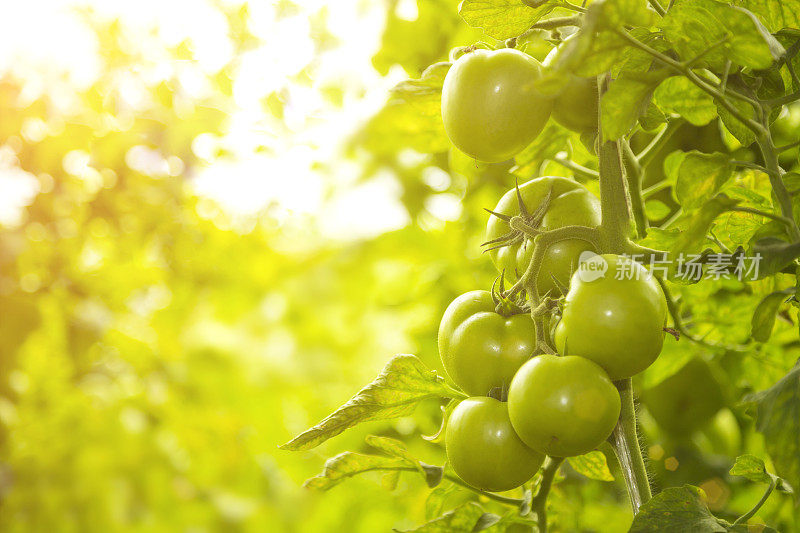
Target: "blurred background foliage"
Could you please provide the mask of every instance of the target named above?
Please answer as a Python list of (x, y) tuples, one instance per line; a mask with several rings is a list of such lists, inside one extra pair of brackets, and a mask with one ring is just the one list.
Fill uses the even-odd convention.
[[(205, 2), (38, 2), (4, 7), (0, 95), (0, 527), (4, 531), (384, 531), (409, 528), (424, 521), (427, 486), (414, 476), (403, 477), (395, 491), (382, 490), (369, 475), (323, 494), (303, 490), (302, 481), (319, 472), (326, 458), (347, 449), (365, 451), (364, 436), (371, 432), (403, 439), (421, 460), (442, 465), (443, 450), (417, 437), (437, 431), (440, 408), (432, 403), (411, 417), (359, 427), (308, 453), (278, 452), (277, 446), (329, 413), (375, 376), (393, 353), (413, 353), (440, 370), (435, 338), (441, 311), (461, 291), (490, 287), (496, 273), (480, 249), (486, 212), (514, 182), (507, 165), (477, 165), (423, 130), (431, 121), (414, 120), (389, 87), (406, 78), (418, 78), (429, 64), (446, 60), (452, 47), (490, 39), (460, 21), (455, 0), (248, 3), (216, 0)], [(724, 423), (737, 428), (726, 456), (707, 434), (670, 436), (644, 412), (656, 485), (702, 483), (718, 509), (746, 510), (760, 494), (760, 487), (737, 486), (724, 475), (737, 452), (764, 450), (742, 414), (728, 411)], [(787, 315), (756, 359), (690, 345), (690, 352), (711, 361), (731, 384), (726, 406), (734, 406), (742, 391), (763, 389), (783, 375), (797, 356), (795, 326)], [(565, 530), (619, 530), (631, 520), (615, 485), (568, 475), (553, 497), (555, 521)], [(774, 287), (715, 283), (695, 285), (697, 324), (715, 324), (712, 335), (742, 342), (755, 304)], [(793, 512), (783, 499), (773, 498), (761, 512), (770, 518)], [(553, 163), (536, 170), (569, 175)], [(575, 152), (589, 165), (590, 155), (576, 142)], [(551, 48), (542, 38), (535, 44), (543, 55)], [(451, 500), (470, 498), (469, 493), (453, 493)]]

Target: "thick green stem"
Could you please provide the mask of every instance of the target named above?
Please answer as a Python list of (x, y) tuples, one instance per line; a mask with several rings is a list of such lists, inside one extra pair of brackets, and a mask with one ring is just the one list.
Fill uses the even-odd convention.
[[(598, 117), (598, 130), (600, 134), (600, 143), (598, 155), (599, 169), (599, 180), (601, 207), (601, 251), (605, 253), (620, 253), (624, 251), (630, 239), (631, 219), (630, 207), (619, 143), (615, 141), (608, 141), (603, 138), (601, 117)], [(598, 107), (602, 109), (601, 103), (602, 97), (608, 87), (609, 78), (599, 79), (600, 89)]]
[(550, 457), (542, 473), (542, 479), (537, 493), (531, 503), (531, 510), (537, 514), (537, 524), (540, 533), (547, 533), (547, 525), (546, 502), (554, 479), (564, 459)]
[(783, 172), (778, 162), (777, 152), (768, 129), (766, 134), (757, 136), (757, 142), (761, 151), (773, 191), (777, 199), (782, 216), (792, 222), (789, 228), (790, 236), (793, 242), (800, 241), (800, 230), (795, 220), (794, 220), (791, 197), (782, 179)]
[(625, 379), (616, 383), (621, 399), (621, 412), (619, 421), (610, 439), (619, 460), (625, 480), (634, 514), (638, 513), (641, 506), (651, 499), (651, 489), (640, 447), (637, 432), (637, 427), (631, 380)]

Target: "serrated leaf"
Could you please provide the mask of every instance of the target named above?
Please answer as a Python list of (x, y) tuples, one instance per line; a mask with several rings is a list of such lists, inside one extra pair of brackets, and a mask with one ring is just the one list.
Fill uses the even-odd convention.
[(735, 463), (729, 472), (732, 475), (744, 477), (751, 481), (759, 483), (770, 483), (773, 478), (767, 471), (763, 460), (751, 454), (745, 454), (736, 458)]
[(661, 109), (669, 113), (677, 113), (695, 126), (704, 126), (717, 117), (717, 109), (713, 99), (688, 79), (682, 76), (673, 76), (661, 82), (654, 92), (654, 101)]
[(451, 483), (446, 483), (448, 484), (441, 485), (431, 490), (426, 500), (425, 509), (425, 514), (426, 520), (430, 520), (442, 514), (448, 497), (452, 494), (461, 490), (458, 485)]
[(727, 531), (711, 513), (700, 497), (701, 491), (696, 487), (688, 485), (681, 487), (670, 487), (655, 496), (643, 506), (633, 520), (629, 533), (672, 533), (678, 531), (685, 533), (709, 533), (716, 532), (723, 533)]
[(368, 435), (364, 440), (368, 445), (381, 451), (390, 456), (397, 457), (405, 460), (412, 465), (416, 467), (419, 472), (424, 474), (424, 470), (421, 462), (410, 453), (403, 442), (392, 438), (372, 435)]
[(733, 175), (733, 168), (731, 164), (729, 155), (718, 153), (709, 154), (693, 151), (686, 154), (677, 171), (676, 186), (676, 197), (686, 213), (696, 209), (708, 198), (714, 196)]
[(465, 22), (472, 27), (483, 29), (486, 34), (497, 39), (505, 39), (518, 36), (524, 32), (533, 24), (548, 14), (556, 7), (555, 2), (546, 2), (541, 6), (534, 8), (527, 6), (520, 0), (465, 0), (460, 4), (459, 13)]
[(756, 430), (763, 434), (766, 449), (772, 460), (777, 475), (786, 480), (794, 487), (800, 487), (800, 362), (798, 362), (787, 375), (770, 388), (747, 396), (744, 400), (755, 408), (755, 418)]
[(415, 355), (399, 355), (389, 361), (379, 376), (344, 405), (313, 427), (300, 434), (279, 448), (290, 450), (303, 450), (313, 448), (328, 439), (359, 423), (374, 420), (396, 418), (410, 414), (419, 402), (429, 398), (450, 397), (454, 394), (445, 384), (444, 379), (435, 372), (427, 368)]
[(569, 457), (568, 461), (570, 465), (574, 470), (588, 478), (601, 481), (613, 481), (614, 478), (609, 469), (605, 455), (599, 451), (593, 451), (583, 455), (571, 457)]
[(754, 244), (751, 255), (761, 257), (758, 264), (759, 270), (758, 275), (758, 279), (774, 274), (782, 270), (789, 265), (800, 256), (800, 243), (788, 243), (776, 237), (766, 237), (757, 240)]
[(472, 530), (474, 532), (484, 531), (499, 523), (502, 519), (502, 517), (496, 514), (492, 513), (484, 513), (478, 520)]
[(516, 166), (511, 169), (511, 172), (523, 179), (529, 179), (545, 159), (552, 159), (555, 155), (564, 150), (570, 137), (570, 133), (565, 129), (551, 120), (542, 133), (521, 152), (515, 158)]
[(779, 308), (781, 304), (793, 290), (789, 289), (782, 291), (777, 291), (770, 294), (763, 298), (756, 308), (753, 315), (751, 323), (751, 335), (753, 339), (759, 342), (767, 342), (770, 338), (777, 314)]
[(350, 142), (354, 146), (364, 146), (372, 151), (380, 153), (394, 153), (402, 147), (410, 147), (422, 153), (433, 153), (446, 151), (450, 147), (450, 143), (445, 132), (441, 115), (441, 91), (444, 78), (450, 67), (450, 63), (435, 63), (425, 70), (420, 79), (407, 80), (400, 83), (391, 90), (389, 100), (382, 109), (372, 117), (362, 130), (357, 133)]
[(784, 28), (800, 28), (800, 1), (796, 0), (782, 0), (778, 1), (770, 0), (735, 0), (731, 3), (747, 9), (759, 17), (759, 19), (763, 22), (770, 32), (775, 33)]
[[(756, 140), (754, 132), (737, 118), (733, 114), (720, 104), (715, 102), (717, 106), (717, 112), (722, 122), (729, 132), (745, 147), (750, 145)], [(747, 103), (739, 100), (731, 99), (730, 103), (743, 117), (752, 119), (754, 116), (754, 109)]]
[(608, 140), (615, 140), (626, 134), (636, 123), (639, 117), (647, 111), (653, 91), (656, 87), (668, 74), (666, 70), (660, 70), (651, 72), (625, 72), (617, 79), (612, 82), (601, 100), (601, 121), (604, 134)]
[(409, 466), (405, 460), (397, 458), (362, 454), (354, 452), (345, 452), (327, 460), (322, 473), (307, 480), (304, 484), (306, 488), (325, 491), (330, 489), (351, 477), (368, 472), (376, 471), (397, 470)]
[(407, 530), (408, 532), (412, 531), (420, 533), (471, 533), (481, 517), (483, 516), (484, 511), (478, 503), (470, 502), (464, 504), (425, 524), (413, 530)]
[(672, 7), (666, 16), (659, 22), (667, 39), (672, 43), (682, 59), (687, 60), (695, 58), (708, 49), (717, 46), (703, 56), (698, 65), (710, 65), (713, 69), (722, 70), (727, 59), (739, 65), (756, 69), (766, 69), (779, 57), (784, 53), (784, 49), (752, 13), (744, 9), (714, 0), (678, 0)]

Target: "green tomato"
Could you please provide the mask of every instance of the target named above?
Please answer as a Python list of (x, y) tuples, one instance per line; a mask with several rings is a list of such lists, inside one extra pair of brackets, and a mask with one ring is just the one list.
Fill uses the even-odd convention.
[(541, 75), (541, 66), (536, 59), (515, 49), (506, 48), (497, 51), (475, 50), (460, 57), (449, 70), (443, 83), (441, 107), (445, 131), (455, 147), (482, 162), (500, 162), (511, 158), (529, 144), (543, 129), (549, 117), (552, 106), (552, 100), (539, 94), (533, 87), (534, 83)]
[(663, 344), (667, 312), (666, 298), (659, 284), (640, 263), (621, 256), (607, 254), (598, 257), (592, 264), (607, 263), (607, 270), (595, 280), (583, 266), (572, 276), (569, 292), (565, 300), (562, 318), (555, 332), (556, 349), (562, 354), (577, 355), (590, 359), (604, 368), (613, 381), (630, 377), (649, 367), (659, 355)]
[(535, 325), (529, 313), (504, 316), (496, 312), (491, 294), (487, 291), (476, 290), (461, 295), (449, 305), (442, 318), (438, 334), (438, 346), (443, 365), (450, 378), (469, 395), (478, 396), (486, 395), (495, 387), (507, 390), (511, 380), (519, 367), (532, 356), (535, 348)]
[(564, 457), (580, 455), (593, 450), (610, 436), (619, 418), (621, 403), (618, 391), (602, 368), (590, 360), (575, 356), (559, 356), (544, 354), (532, 359), (520, 368), (511, 383), (508, 398), (509, 417), (514, 428), (524, 443), (538, 452), (555, 457)]
[(702, 435), (708, 443), (710, 449), (714, 454), (723, 455), (730, 457), (736, 457), (741, 453), (742, 441), (742, 435), (740, 425), (734, 414), (727, 408), (723, 408), (718, 412), (707, 426), (702, 431)]
[[(568, 81), (555, 99), (551, 117), (557, 122), (568, 129), (579, 133), (596, 132), (598, 124), (598, 106), (599, 92), (596, 78), (585, 78), (568, 73)], [(543, 62), (545, 67), (550, 66), (559, 48), (553, 48)]]
[[(583, 225), (593, 227), (600, 225), (600, 203), (596, 196), (580, 184), (568, 178), (547, 176), (534, 179), (519, 186), (519, 192), (529, 213), (533, 213), (552, 189), (549, 206), (538, 228), (545, 231), (569, 225)], [(560, 284), (567, 286), (582, 252), (592, 250), (592, 246), (584, 240), (571, 239), (552, 244), (545, 253), (537, 281), (537, 286), (540, 296), (547, 293), (556, 294), (557, 287), (552, 278), (556, 278)], [(521, 242), (494, 249), (488, 253), (499, 271), (504, 271), (507, 280), (514, 281), (527, 269), (533, 250), (532, 242), (524, 238)], [(503, 196), (493, 210), (497, 213), (514, 216), (520, 213), (516, 190), (512, 189)], [(486, 241), (494, 240), (509, 233), (509, 224), (495, 216), (490, 216), (487, 226)]]
[(679, 370), (650, 389), (642, 391), (641, 396), (643, 402), (660, 427), (671, 434), (685, 437), (707, 425), (717, 412), (725, 406), (725, 401), (723, 388), (708, 363), (700, 357), (693, 357)]
[(472, 486), (483, 490), (495, 492), (510, 490), (519, 486), (529, 480), (539, 469), (544, 459), (543, 455), (527, 447), (516, 434), (509, 420), (507, 404), (489, 397), (473, 397), (465, 400), (458, 404), (448, 419), (445, 441), (448, 461), (460, 478)]

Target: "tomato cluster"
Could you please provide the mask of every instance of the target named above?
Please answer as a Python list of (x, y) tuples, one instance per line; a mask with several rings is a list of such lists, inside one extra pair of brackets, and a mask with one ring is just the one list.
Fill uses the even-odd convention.
[[(591, 239), (567, 238), (548, 244), (531, 272), (535, 246), (531, 237), (567, 227), (597, 228), (601, 223), (600, 202), (588, 189), (570, 178), (545, 176), (531, 180), (509, 191), (498, 202), (487, 225), (485, 246), (501, 275), (500, 292), (475, 290), (457, 297), (446, 309), (437, 336), (442, 365), (453, 382), (471, 397), (456, 405), (447, 422), (445, 442), (450, 465), (465, 482), (487, 491), (503, 491), (519, 486), (534, 475), (546, 456), (569, 457), (592, 451), (609, 438), (619, 419), (622, 401), (614, 381), (629, 378), (651, 365), (661, 351), (668, 307), (662, 289), (641, 264), (618, 255), (599, 255)], [(559, 124), (592, 137), (597, 127), (597, 81), (573, 76), (558, 96), (545, 98), (534, 88), (544, 68), (533, 58), (512, 48), (495, 51), (475, 50), (462, 55), (449, 70), (443, 86), (442, 109), (445, 130), (457, 148), (479, 161), (490, 162), (507, 161), (538, 136), (551, 114)], [(588, 276), (577, 267), (587, 251), (592, 263), (604, 266)], [(680, 402), (653, 401), (652, 412), (657, 418)], [(530, 309), (543, 302), (557, 302), (561, 318), (553, 329), (558, 313), (536, 310)], [(505, 294), (502, 289), (505, 280), (525, 287)], [(714, 406), (700, 407), (703, 415), (716, 413)]]

